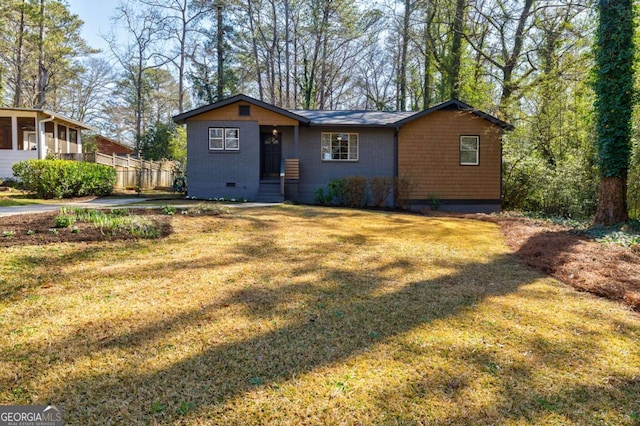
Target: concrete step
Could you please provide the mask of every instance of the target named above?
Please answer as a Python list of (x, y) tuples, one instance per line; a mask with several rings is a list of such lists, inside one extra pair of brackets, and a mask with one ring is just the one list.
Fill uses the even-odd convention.
[(280, 182), (261, 182), (259, 188), (257, 197), (255, 201), (265, 203), (280, 203), (284, 201), (284, 197), (280, 193)]

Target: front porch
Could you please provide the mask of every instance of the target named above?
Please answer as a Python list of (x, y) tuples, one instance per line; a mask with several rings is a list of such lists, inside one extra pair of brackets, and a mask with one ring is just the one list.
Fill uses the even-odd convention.
[(32, 159), (44, 159), (50, 154), (73, 154), (82, 152), (81, 130), (92, 130), (89, 126), (76, 121), (45, 110), (13, 108), (0, 108), (0, 178), (12, 177), (12, 165), (17, 162)]

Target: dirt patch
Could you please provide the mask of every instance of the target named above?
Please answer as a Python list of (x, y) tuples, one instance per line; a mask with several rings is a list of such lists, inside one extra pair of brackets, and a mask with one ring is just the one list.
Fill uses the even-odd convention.
[(495, 222), (500, 225), (507, 243), (526, 264), (542, 271), (578, 289), (615, 300), (623, 301), (636, 310), (640, 310), (640, 247), (632, 248), (597, 242), (575, 233), (566, 227), (525, 218), (501, 217), (482, 215), (470, 215), (469, 217)]
[[(110, 235), (90, 223), (80, 222), (73, 223), (73, 227), (63, 228), (55, 228), (55, 217), (59, 212), (47, 212), (49, 213), (23, 214), (0, 218), (0, 247), (7, 247), (19, 245), (40, 245), (63, 242), (85, 242), (124, 240), (140, 238), (126, 233)], [(147, 209), (129, 210), (133, 214), (146, 216), (157, 224), (161, 236), (169, 235), (171, 231), (171, 216), (162, 215), (160, 211)]]

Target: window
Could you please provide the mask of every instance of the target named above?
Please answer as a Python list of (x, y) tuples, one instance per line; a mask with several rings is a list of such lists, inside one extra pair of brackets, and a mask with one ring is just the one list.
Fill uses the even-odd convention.
[(12, 123), (10, 117), (0, 117), (0, 149), (5, 149), (12, 150)]
[(240, 115), (238, 116), (250, 116), (251, 114), (251, 106), (249, 105), (239, 105), (238, 110), (239, 110), (238, 114)]
[(460, 136), (460, 165), (479, 165), (479, 136)]
[(358, 134), (354, 133), (321, 133), (321, 150), (322, 160), (331, 161), (358, 161)]
[(209, 150), (218, 151), (235, 151), (239, 150), (239, 128), (209, 128)]
[(66, 141), (66, 127), (62, 125), (58, 125), (58, 139), (61, 141)]

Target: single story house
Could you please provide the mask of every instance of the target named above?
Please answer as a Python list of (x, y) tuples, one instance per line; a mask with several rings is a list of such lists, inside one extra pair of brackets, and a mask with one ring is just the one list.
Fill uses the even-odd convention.
[(187, 126), (188, 195), (200, 198), (242, 198), (250, 200), (267, 200), (275, 194), (296, 202), (313, 203), (317, 189), (326, 186), (331, 179), (358, 176), (369, 178), (381, 176), (405, 178), (409, 183), (410, 191), (409, 205), (414, 208), (428, 206), (435, 198), (444, 210), (496, 212), (501, 208), (501, 139), (504, 131), (514, 129), (511, 125), (457, 100), (451, 100), (420, 112), (399, 112), (336, 110), (286, 110), (242, 94), (174, 116), (174, 121)]
[(43, 109), (9, 108), (1, 107), (0, 112), (0, 178), (13, 177), (12, 165), (17, 162), (32, 159), (45, 159), (48, 154), (54, 153), (58, 154), (81, 153), (82, 149), (81, 130), (94, 130), (82, 123)]

